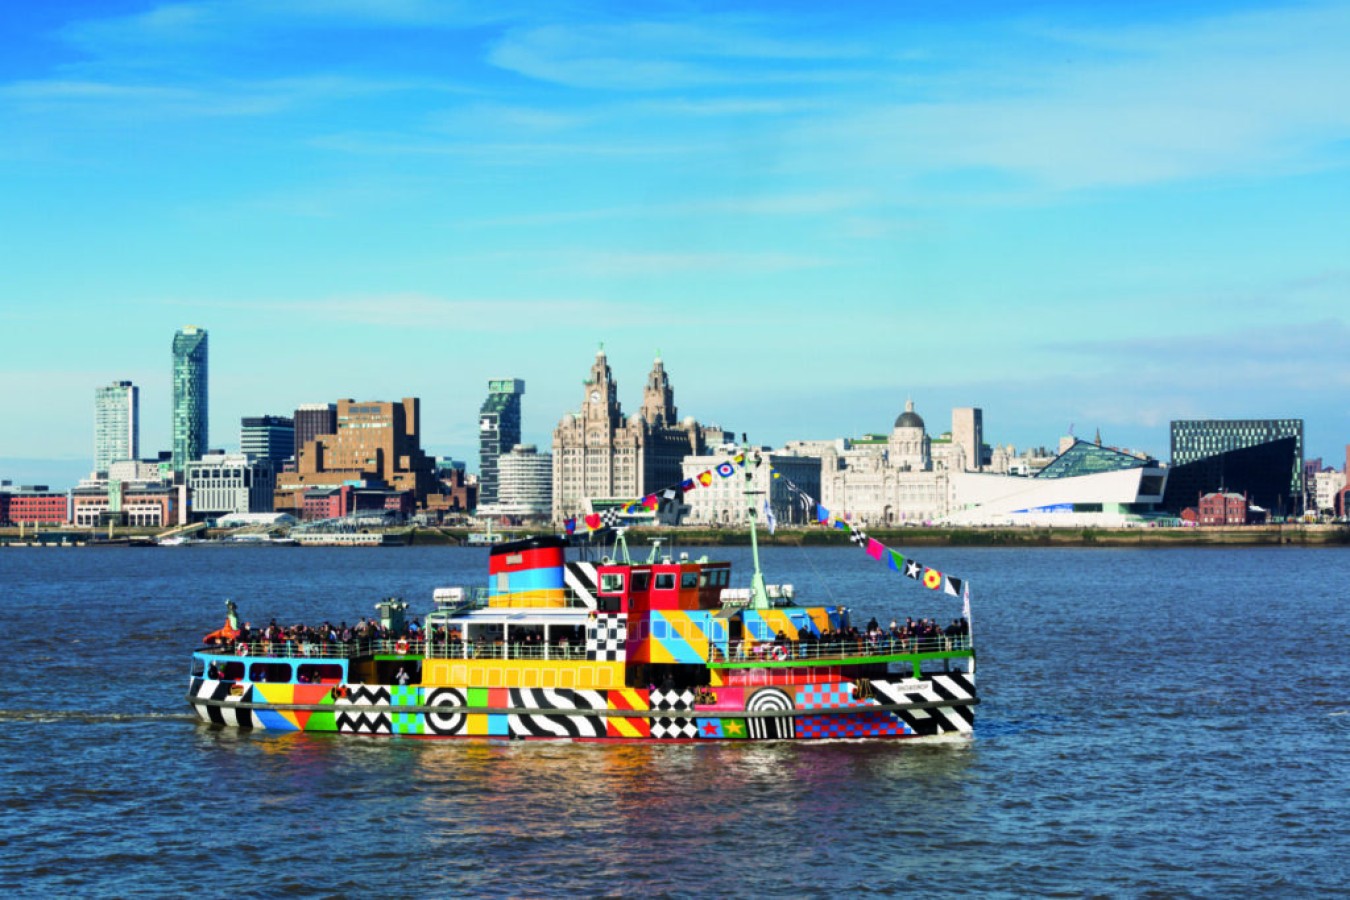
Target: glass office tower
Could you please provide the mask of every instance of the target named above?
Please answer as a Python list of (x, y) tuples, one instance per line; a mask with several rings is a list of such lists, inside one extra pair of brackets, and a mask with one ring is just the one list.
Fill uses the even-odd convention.
[(112, 462), (137, 459), (139, 455), (139, 403), (138, 388), (129, 381), (118, 381), (95, 390), (95, 426), (94, 471), (107, 473)]
[(175, 333), (173, 341), (173, 371), (172, 470), (176, 479), (181, 479), (188, 461), (199, 459), (205, 454), (208, 444), (208, 338), (206, 330), (190, 325)]
[(480, 471), (478, 501), (479, 506), (498, 503), (499, 498), (499, 461), (502, 455), (511, 451), (521, 441), (521, 398), (525, 390), (524, 381), (519, 379), (495, 379), (488, 382), (489, 393), (480, 410)]

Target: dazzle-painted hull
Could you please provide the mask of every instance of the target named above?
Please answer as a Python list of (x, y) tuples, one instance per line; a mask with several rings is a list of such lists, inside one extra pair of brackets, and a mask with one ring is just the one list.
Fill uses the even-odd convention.
[(792, 740), (889, 739), (972, 734), (976, 696), (973, 674), (953, 672), (914, 678), (722, 687), (701, 697), (693, 690), (485, 688), (350, 684), (342, 690), (323, 685), (246, 683), (192, 678), (188, 699), (202, 720), (219, 725), (269, 730), (415, 737), (635, 741)]

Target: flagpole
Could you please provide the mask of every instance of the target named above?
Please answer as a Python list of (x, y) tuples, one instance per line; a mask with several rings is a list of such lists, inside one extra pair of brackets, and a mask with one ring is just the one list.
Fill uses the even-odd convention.
[(744, 434), (742, 438), (743, 446), (745, 479), (744, 498), (746, 502), (752, 551), (753, 572), (751, 588), (752, 592), (751, 608), (765, 610), (770, 607), (758, 551), (756, 509), (754, 498), (757, 492), (752, 490), (754, 474), (761, 462), (758, 452), (752, 456)]

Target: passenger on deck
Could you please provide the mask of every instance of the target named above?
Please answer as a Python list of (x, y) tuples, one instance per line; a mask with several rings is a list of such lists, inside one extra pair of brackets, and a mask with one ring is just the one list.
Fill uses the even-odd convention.
[(207, 678), (210, 680), (221, 680), (222, 674), (217, 664), (212, 662), (207, 671)]
[(400, 686), (407, 686), (410, 680), (410, 677), (404, 668), (400, 667), (396, 675), (396, 680)]

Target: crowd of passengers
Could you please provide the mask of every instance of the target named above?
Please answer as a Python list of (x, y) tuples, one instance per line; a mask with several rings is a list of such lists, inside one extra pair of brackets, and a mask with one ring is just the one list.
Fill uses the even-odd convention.
[[(894, 620), (885, 628), (873, 617), (862, 632), (855, 626), (839, 629), (826, 628), (817, 634), (807, 629), (801, 630), (795, 641), (779, 630), (770, 646), (784, 648), (784, 652), (796, 657), (837, 656), (853, 652), (872, 653), (964, 649), (969, 647), (969, 624), (965, 618), (956, 619), (944, 628), (933, 619), (925, 618), (917, 620), (908, 617), (903, 625)], [(750, 646), (732, 643), (732, 654), (742, 658), (750, 654), (762, 655), (769, 651), (764, 642)]]
[[(326, 621), (316, 626), (301, 624), (282, 626), (273, 619), (265, 628), (254, 629), (250, 622), (244, 622), (230, 648), (247, 647), (263, 654), (324, 655), (329, 648), (340, 647), (352, 652), (363, 653), (406, 641), (408, 653), (424, 653), (428, 642), (434, 645), (460, 644), (465, 638), (457, 626), (446, 628), (436, 623), (424, 628), (414, 617), (401, 629), (390, 629), (371, 617), (350, 626), (344, 621), (336, 625)], [(537, 651), (546, 643), (542, 629), (528, 629), (514, 634), (512, 644), (521, 648), (522, 655), (542, 655)], [(584, 632), (580, 629), (555, 628), (548, 643), (566, 653), (570, 647), (584, 648)], [(480, 638), (470, 643), (472, 648), (485, 650), (499, 642)], [(228, 645), (224, 639), (214, 638), (211, 642), (217, 646)]]

